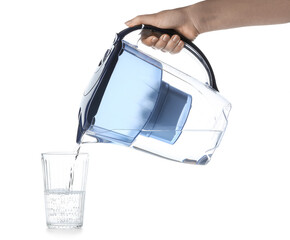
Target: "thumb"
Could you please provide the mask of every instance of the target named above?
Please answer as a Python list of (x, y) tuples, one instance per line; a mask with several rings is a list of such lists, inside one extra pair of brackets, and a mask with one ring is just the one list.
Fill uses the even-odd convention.
[(141, 15), (137, 16), (134, 18), (124, 23), (129, 27), (131, 27), (142, 24), (153, 25), (155, 25), (155, 14), (147, 14), (145, 15)]

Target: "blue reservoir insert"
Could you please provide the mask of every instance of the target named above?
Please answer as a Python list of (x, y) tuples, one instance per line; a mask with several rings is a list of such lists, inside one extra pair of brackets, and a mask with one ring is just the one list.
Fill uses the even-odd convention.
[(185, 123), (191, 107), (191, 96), (171, 86), (167, 83), (162, 81), (162, 64), (158, 61), (142, 53), (135, 48), (123, 41), (123, 50), (118, 59), (117, 63), (109, 81), (97, 112), (94, 118), (94, 123), (88, 130), (89, 135), (96, 136), (106, 141), (114, 142), (129, 146), (139, 134), (172, 144), (177, 140), (182, 130)]

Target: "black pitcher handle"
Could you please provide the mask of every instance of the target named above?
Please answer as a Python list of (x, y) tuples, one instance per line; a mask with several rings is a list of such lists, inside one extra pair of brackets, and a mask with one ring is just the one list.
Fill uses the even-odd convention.
[(199, 60), (206, 70), (208, 74), (209, 78), (209, 85), (214, 89), (218, 92), (218, 90), (215, 78), (214, 73), (210, 64), (206, 57), (198, 47), (191, 41), (185, 37), (183, 35), (172, 29), (163, 29), (159, 28), (149, 25), (139, 25), (125, 29), (117, 34), (117, 39), (115, 40), (121, 40), (128, 34), (136, 30), (142, 29), (146, 29), (158, 32), (164, 34), (168, 34), (170, 37), (174, 35), (179, 35), (182, 41), (185, 43), (184, 48), (188, 50), (191, 53)]

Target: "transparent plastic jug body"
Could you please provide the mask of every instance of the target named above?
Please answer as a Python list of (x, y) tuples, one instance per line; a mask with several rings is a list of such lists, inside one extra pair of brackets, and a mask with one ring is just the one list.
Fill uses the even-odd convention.
[(221, 141), (227, 125), (227, 120), (231, 107), (230, 103), (218, 93), (213, 74), (208, 62), (202, 62), (211, 73), (211, 84), (203, 83), (171, 66), (145, 53), (122, 39), (117, 39), (112, 49), (107, 52), (98, 69), (95, 73), (87, 90), (85, 91), (79, 114), (79, 124), (77, 142), (80, 143), (84, 134), (95, 138), (98, 142), (119, 144), (169, 159), (181, 162), (200, 164), (206, 164), (209, 160)]

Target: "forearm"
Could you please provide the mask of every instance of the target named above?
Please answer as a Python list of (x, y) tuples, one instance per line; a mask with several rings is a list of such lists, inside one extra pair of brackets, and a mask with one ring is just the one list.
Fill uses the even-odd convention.
[(290, 0), (206, 0), (187, 7), (189, 16), (199, 32), (202, 33), (217, 30), (247, 26), (261, 25), (278, 24), (290, 22)]

